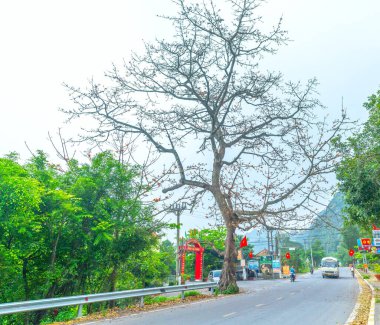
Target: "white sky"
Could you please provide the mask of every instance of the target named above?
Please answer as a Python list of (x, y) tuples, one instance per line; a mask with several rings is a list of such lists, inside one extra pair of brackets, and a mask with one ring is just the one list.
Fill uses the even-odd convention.
[[(127, 59), (131, 50), (139, 51), (142, 47), (142, 39), (151, 40), (156, 36), (160, 38), (170, 34), (170, 26), (155, 15), (173, 12), (173, 3), (169, 0), (67, 0), (63, 1), (43, 0), (2, 0), (0, 7), (0, 156), (12, 151), (18, 151), (24, 160), (30, 156), (24, 144), (25, 140), (32, 150), (42, 149), (54, 155), (47, 138), (48, 131), (54, 133), (62, 126), (65, 136), (73, 136), (77, 133), (76, 129), (64, 124), (65, 116), (57, 110), (68, 105), (66, 92), (62, 86), (63, 81), (78, 86), (86, 85), (86, 81), (93, 76), (101, 81), (103, 72), (109, 68), (112, 62), (120, 62), (123, 58)], [(330, 116), (339, 111), (342, 97), (352, 119), (364, 120), (366, 116), (362, 103), (380, 87), (380, 0), (269, 0), (263, 9), (263, 20), (273, 23), (282, 15), (284, 19), (284, 26), (293, 42), (279, 51), (278, 55), (268, 59), (264, 65), (270, 69), (282, 71), (287, 79), (304, 81), (316, 76), (320, 83), (320, 100), (327, 106)], [(221, 4), (222, 0), (215, 0), (216, 4)]]

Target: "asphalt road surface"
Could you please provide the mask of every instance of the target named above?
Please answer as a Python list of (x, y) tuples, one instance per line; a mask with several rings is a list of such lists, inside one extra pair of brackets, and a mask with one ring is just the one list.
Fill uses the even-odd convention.
[(126, 324), (152, 324), (179, 325), (194, 324), (198, 325), (205, 324), (257, 324), (264, 325), (268, 324), (293, 325), (304, 324), (313, 325), (344, 324), (354, 308), (359, 291), (357, 280), (353, 279), (348, 268), (340, 268), (341, 277), (337, 279), (323, 279), (320, 272), (316, 271), (313, 275), (301, 275), (297, 277), (296, 282), (292, 283), (287, 279), (275, 280), (244, 281), (239, 282), (239, 286), (244, 289), (245, 293), (237, 295), (177, 306), (154, 311), (145, 312), (121, 318), (90, 323), (98, 325), (109, 324), (115, 325)]

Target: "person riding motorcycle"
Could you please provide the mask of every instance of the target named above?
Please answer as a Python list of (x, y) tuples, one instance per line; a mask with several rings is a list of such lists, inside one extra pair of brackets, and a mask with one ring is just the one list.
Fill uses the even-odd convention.
[(310, 266), (310, 273), (313, 274), (314, 270), (313, 266)]
[(290, 276), (291, 282), (294, 282), (295, 280), (295, 274), (296, 276), (294, 267), (293, 265), (290, 269)]

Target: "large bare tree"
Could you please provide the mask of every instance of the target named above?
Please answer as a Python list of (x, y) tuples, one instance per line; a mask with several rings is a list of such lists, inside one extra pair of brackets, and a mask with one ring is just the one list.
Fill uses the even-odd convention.
[(326, 194), (327, 181), (325, 176), (333, 171), (338, 157), (331, 144), (333, 138), (344, 129), (347, 122), (343, 111), (341, 118), (328, 124), (323, 116), (323, 108), (316, 97), (316, 79), (309, 80), (305, 85), (284, 81), (280, 73), (267, 72), (259, 65), (266, 54), (275, 54), (280, 44), (286, 43), (287, 37), (281, 26), (281, 18), (272, 29), (265, 31), (258, 11), (262, 0), (226, 0), (221, 11), (211, 0), (200, 4), (195, 1), (173, 0), (179, 11), (175, 17), (162, 17), (171, 21), (174, 27), (174, 36), (168, 40), (159, 40), (145, 46), (144, 54), (132, 53), (130, 60), (120, 68), (115, 66), (105, 75), (110, 79), (106, 87), (92, 81), (86, 90), (69, 86), (71, 97), (75, 105), (67, 111), (71, 118), (89, 115), (98, 122), (86, 137), (96, 141), (104, 141), (115, 131), (139, 135), (162, 155), (167, 155), (175, 167), (164, 172), (171, 174), (163, 184), (163, 193), (184, 189), (197, 202), (209, 192), (227, 229), (222, 277), (220, 284), (221, 289), (237, 289), (234, 263), (236, 259), (235, 232), (237, 228), (249, 229), (259, 224), (274, 228), (295, 228), (315, 214), (317, 202)]

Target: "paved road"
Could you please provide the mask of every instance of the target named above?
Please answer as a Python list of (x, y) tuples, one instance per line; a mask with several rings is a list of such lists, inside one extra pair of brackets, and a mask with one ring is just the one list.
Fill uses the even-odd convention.
[(302, 275), (298, 277), (295, 283), (285, 280), (248, 281), (240, 282), (239, 285), (246, 293), (234, 296), (229, 296), (209, 301), (183, 305), (156, 311), (146, 312), (122, 318), (90, 323), (98, 325), (109, 324), (115, 325), (126, 324), (163, 324), (167, 325), (176, 324), (186, 325), (195, 324), (243, 324), (254, 323), (262, 325), (270, 324), (291, 325), (306, 324), (310, 325), (314, 324), (335, 325), (345, 323), (354, 307), (359, 290), (356, 279), (352, 278), (347, 268), (341, 268), (341, 277), (337, 279), (323, 279), (318, 271), (311, 275)]

